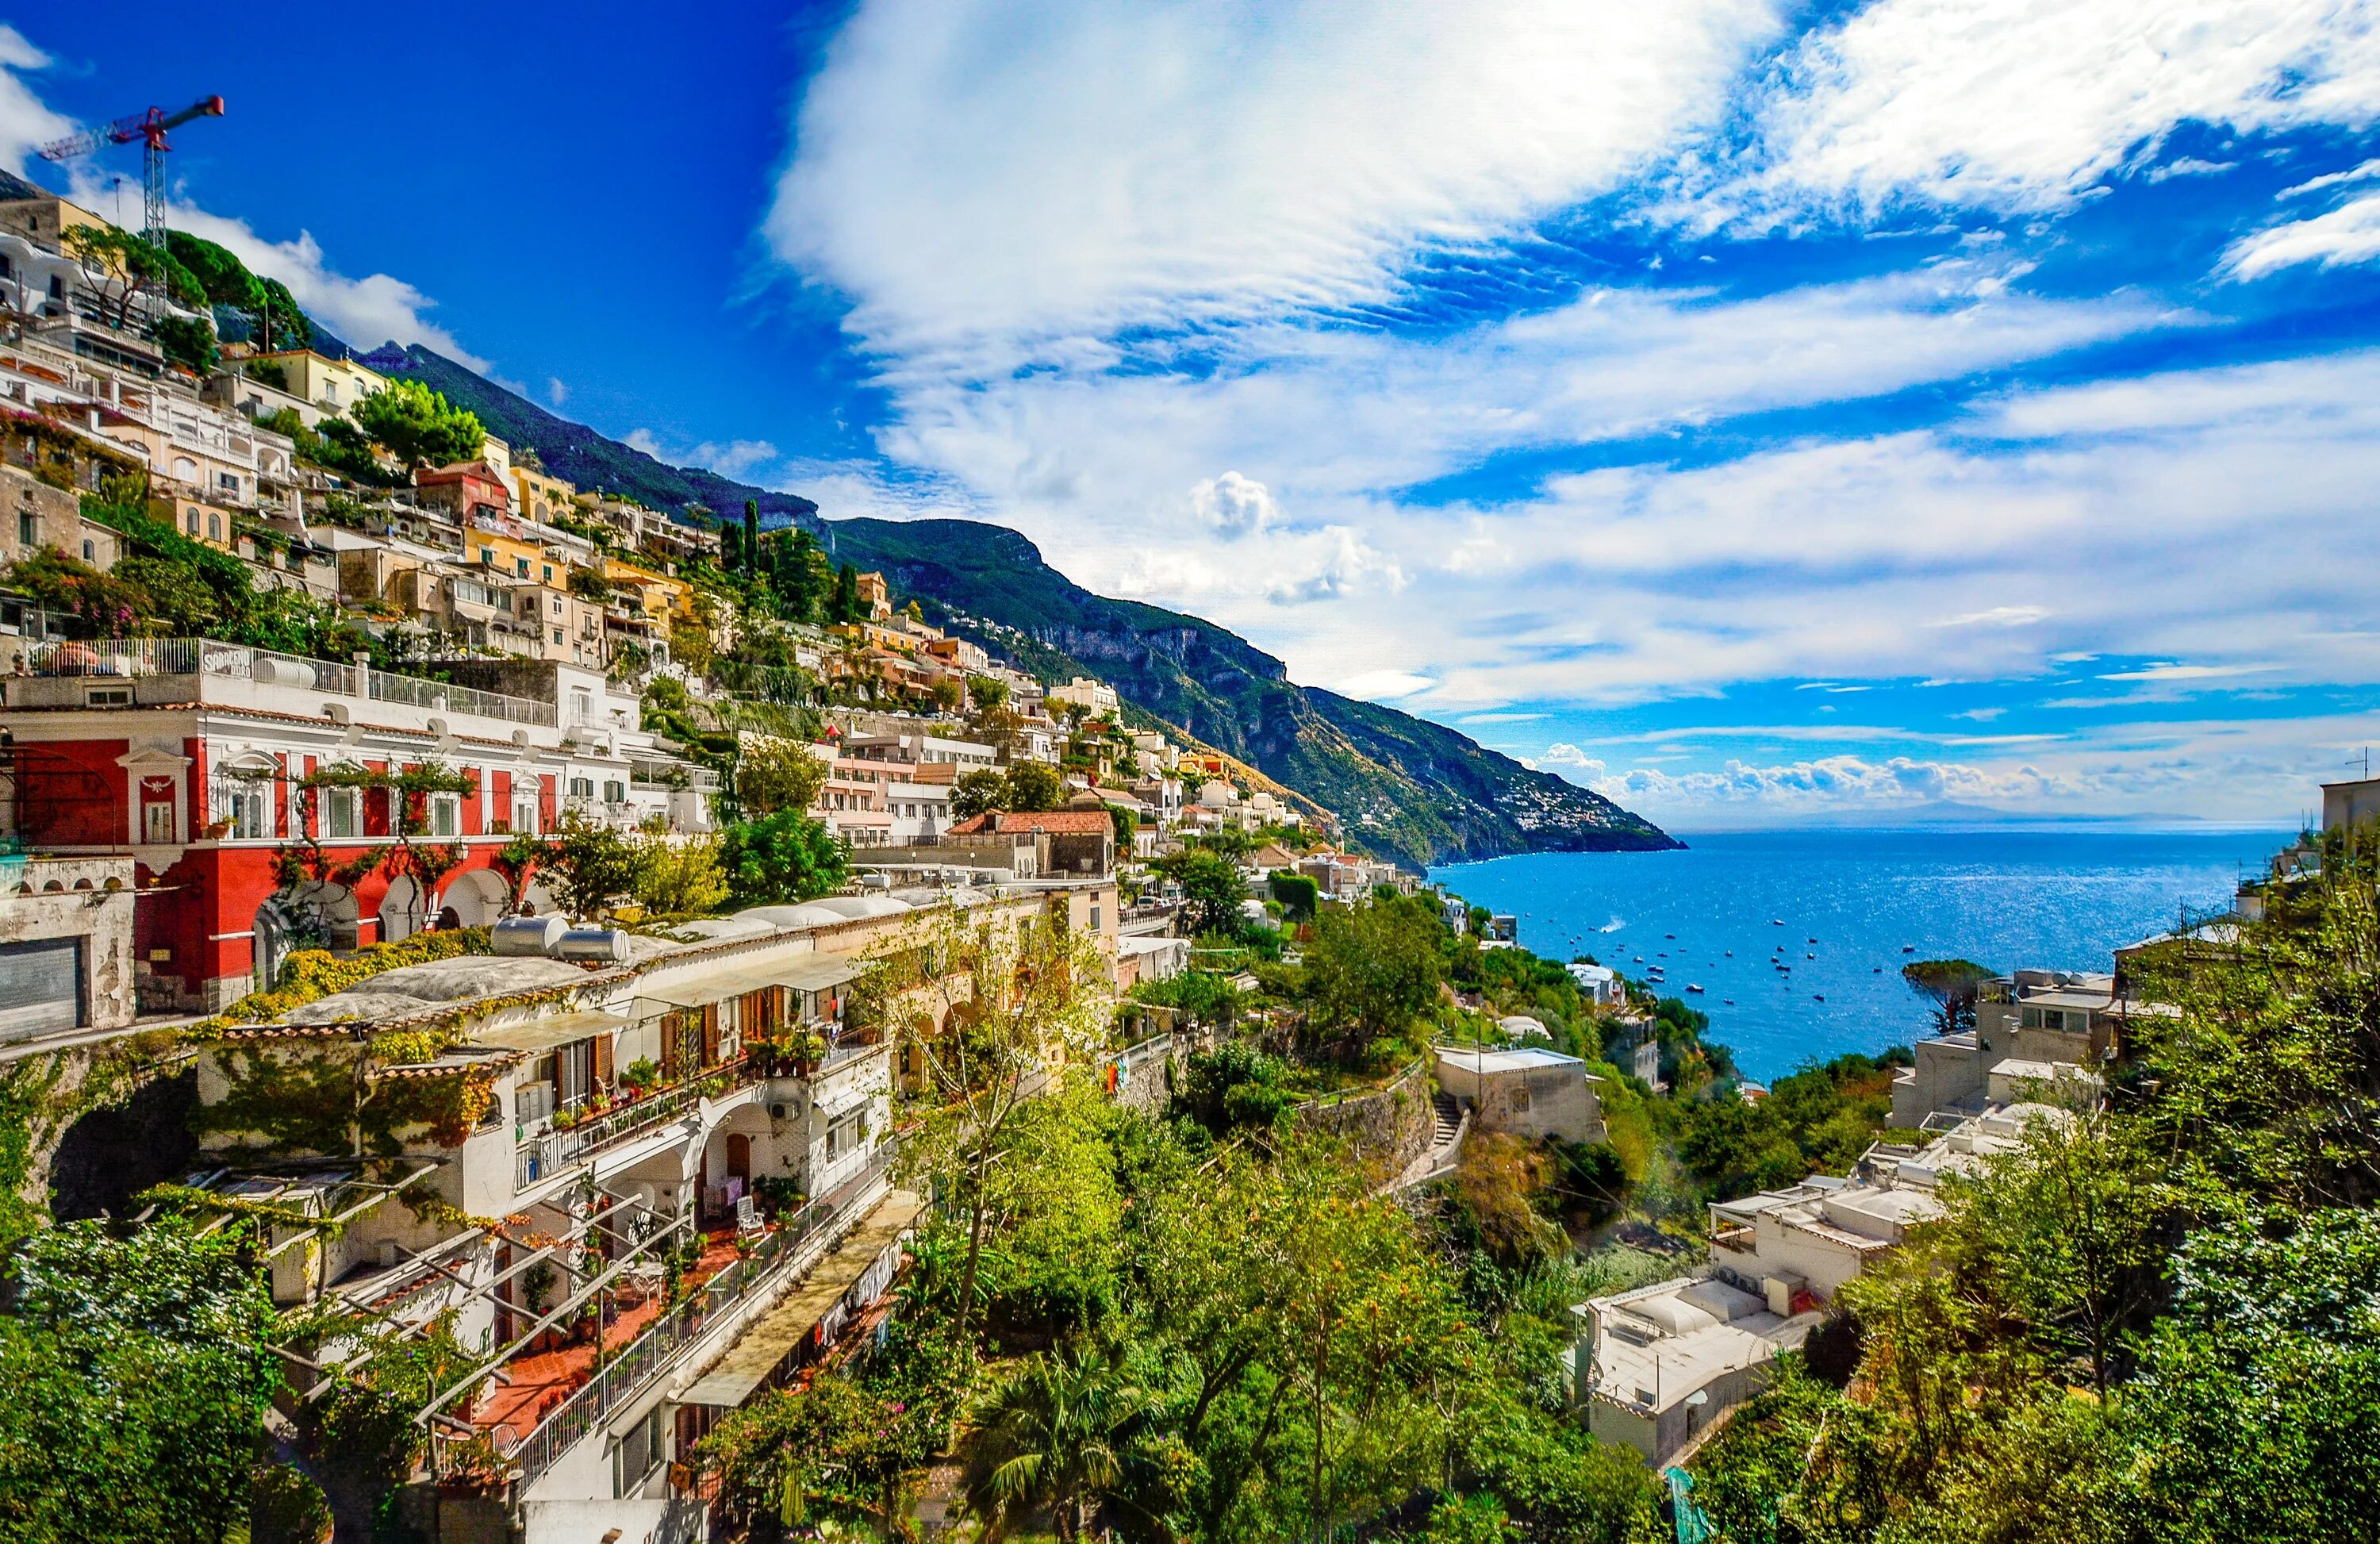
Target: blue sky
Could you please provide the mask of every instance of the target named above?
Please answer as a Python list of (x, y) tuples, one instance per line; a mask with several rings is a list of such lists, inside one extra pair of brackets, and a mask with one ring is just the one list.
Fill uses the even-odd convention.
[[(1083, 584), (1212, 616), (1288, 660), (1293, 677), (1424, 712), (1688, 830), (1969, 806), (2011, 813), (2287, 821), (2374, 735), (2380, 609), (2372, 511), (2380, 463), (2380, 7), (2300, 0), (2171, 7), (2094, 0), (1880, 0), (1812, 7), (1730, 0), (1603, 7), (1524, 0), (1452, 6), (866, 0), (854, 6), (708, 6), (666, 24), (628, 6), (243, 7), (240, 26), (193, 30), (181, 11), (130, 6), (103, 30), (28, 17), (0, 44), (0, 152), (12, 164), (64, 127), (221, 91), (230, 115), (184, 130), (176, 157), (177, 219), (240, 247), (354, 343), (423, 340), (655, 453), (810, 493), (829, 515), (965, 515), (1015, 525)], [(135, 164), (120, 152), (77, 173), (103, 211)]]

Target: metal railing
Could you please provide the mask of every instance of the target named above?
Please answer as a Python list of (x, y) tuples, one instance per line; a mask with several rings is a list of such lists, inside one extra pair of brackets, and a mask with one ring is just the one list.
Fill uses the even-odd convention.
[(643, 1136), (686, 1115), (704, 1098), (722, 1098), (759, 1079), (749, 1064), (735, 1064), (712, 1069), (706, 1074), (573, 1125), (519, 1142), (516, 1148), (516, 1189), (550, 1177), (565, 1165), (625, 1141)]
[(791, 1268), (805, 1245), (820, 1233), (832, 1231), (854, 1215), (894, 1161), (896, 1145), (889, 1142), (877, 1149), (866, 1168), (828, 1195), (807, 1203), (757, 1244), (749, 1254), (667, 1310), (543, 1419), (506, 1457), (520, 1470), (520, 1486), (527, 1489), (622, 1405), (635, 1398), (722, 1316), (772, 1287)]
[(165, 638), (59, 641), (33, 650), (28, 657), (28, 672), (35, 676), (136, 678), (147, 676), (207, 675), (314, 690), (415, 706), (433, 711), (469, 713), (513, 723), (551, 727), (557, 722), (553, 704), (373, 669), (204, 638)]

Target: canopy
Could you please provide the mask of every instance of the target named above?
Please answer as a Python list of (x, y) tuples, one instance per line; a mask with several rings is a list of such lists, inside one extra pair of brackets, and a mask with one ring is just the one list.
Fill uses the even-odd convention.
[(886, 1250), (897, 1250), (924, 1205), (914, 1193), (896, 1190), (890, 1193), (844, 1241), (813, 1266), (808, 1275), (777, 1307), (753, 1323), (706, 1373), (679, 1396), (683, 1403), (727, 1407), (739, 1407), (772, 1379), (785, 1361), (846, 1293), (861, 1282)]
[(489, 1030), (482, 1043), (534, 1054), (579, 1040), (625, 1028), (632, 1023), (630, 1019), (601, 1011), (572, 1011)]

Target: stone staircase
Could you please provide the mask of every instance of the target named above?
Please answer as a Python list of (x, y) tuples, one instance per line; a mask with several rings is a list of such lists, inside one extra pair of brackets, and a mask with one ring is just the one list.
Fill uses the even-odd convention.
[(1394, 1195), (1451, 1173), (1459, 1163), (1461, 1145), (1471, 1125), (1471, 1112), (1461, 1108), (1453, 1098), (1440, 1090), (1434, 1097), (1435, 1124), (1430, 1147), (1382, 1189), (1386, 1193)]
[(1462, 1123), (1461, 1112), (1456, 1100), (1445, 1091), (1439, 1091), (1433, 1097), (1436, 1116), (1435, 1128), (1430, 1146), (1434, 1153), (1451, 1147), (1455, 1140)]

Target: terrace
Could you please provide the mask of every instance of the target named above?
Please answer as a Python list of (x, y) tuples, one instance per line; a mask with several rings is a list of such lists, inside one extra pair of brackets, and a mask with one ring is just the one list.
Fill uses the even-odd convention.
[[(515, 724), (552, 728), (557, 723), (555, 704), (382, 671), (202, 638), (72, 640), (43, 645), (27, 654), (28, 677), (7, 684), (8, 707), (63, 708), (91, 706), (88, 687), (92, 680), (129, 683), (132, 705), (208, 702), (273, 707), (318, 718), (325, 712), (324, 695), (385, 704), (431, 715), (462, 714)], [(435, 728), (434, 722), (405, 726)]]
[[(504, 1477), (530, 1486), (573, 1447), (696, 1356), (725, 1350), (728, 1337), (748, 1326), (819, 1260), (830, 1246), (879, 1205), (897, 1152), (889, 1143), (873, 1152), (865, 1167), (830, 1192), (753, 1231), (694, 1234), (690, 1212), (670, 1218), (490, 1359), (434, 1399), (420, 1417), (431, 1431), (434, 1464), (442, 1479), (468, 1481)], [(673, 1287), (662, 1271), (661, 1256), (668, 1247), (699, 1237), (699, 1254)]]

